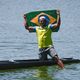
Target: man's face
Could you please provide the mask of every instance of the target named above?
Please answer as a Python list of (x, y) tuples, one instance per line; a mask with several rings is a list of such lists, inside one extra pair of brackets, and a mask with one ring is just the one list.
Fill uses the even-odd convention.
[(47, 21), (43, 18), (39, 20), (41, 21), (39, 22), (40, 24), (45, 26), (46, 22)]
[(46, 25), (46, 20), (43, 18), (41, 18), (39, 22), (42, 27), (45, 27)]

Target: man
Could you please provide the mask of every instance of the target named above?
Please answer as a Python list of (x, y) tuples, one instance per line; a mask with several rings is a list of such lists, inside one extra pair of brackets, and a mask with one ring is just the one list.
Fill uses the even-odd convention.
[(54, 48), (51, 36), (52, 32), (52, 30), (59, 26), (60, 26), (60, 13), (57, 9), (57, 22), (54, 24), (49, 24), (50, 20), (48, 16), (46, 15), (40, 15), (38, 18), (38, 22), (40, 26), (32, 27), (28, 26), (27, 22), (26, 24), (26, 18), (24, 14), (24, 25), (26, 29), (32, 32), (33, 31), (35, 31), (37, 35), (38, 42), (39, 52), (40, 52), (39, 55), (40, 60), (47, 60), (47, 55), (50, 55), (54, 61), (58, 64), (59, 67), (64, 68), (63, 62), (60, 60)]

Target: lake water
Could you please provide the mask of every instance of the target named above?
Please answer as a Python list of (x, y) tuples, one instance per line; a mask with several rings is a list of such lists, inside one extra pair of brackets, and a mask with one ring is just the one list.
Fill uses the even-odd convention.
[[(23, 14), (26, 13), (37, 10), (44, 10), (59, 9), (61, 12), (61, 20), (62, 22), (60, 30), (58, 33), (54, 33), (52, 34), (52, 38), (54, 42), (54, 45), (58, 54), (61, 57), (59, 58), (67, 57), (71, 57), (80, 59), (80, 0), (55, 0), (57, 1), (53, 0), (0, 0), (0, 60), (4, 60), (19, 59), (27, 59), (38, 58), (38, 51), (36, 35), (35, 33), (30, 33), (27, 31), (25, 29), (23, 25)], [(80, 64), (68, 64), (70, 65), (65, 65), (65, 68), (62, 70), (60, 69), (56, 66), (51, 66), (47, 67), (43, 66), (44, 67), (39, 67), (24, 69), (12, 70), (0, 71), (0, 80), (80, 80)]]

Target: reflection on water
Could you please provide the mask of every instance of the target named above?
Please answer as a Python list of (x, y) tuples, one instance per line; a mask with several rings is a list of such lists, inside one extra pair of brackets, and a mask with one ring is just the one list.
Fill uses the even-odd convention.
[(79, 64), (74, 65), (76, 64), (67, 64), (69, 65), (65, 65), (65, 69), (62, 70), (62, 69), (57, 68), (57, 66), (49, 66), (45, 67), (47, 66), (40, 67), (36, 67), (24, 69), (20, 69), (8, 70), (0, 71), (0, 76), (1, 80), (73, 80), (71, 79), (75, 80), (80, 77), (79, 72), (80, 74), (80, 67), (77, 66), (80, 66)]
[(38, 69), (38, 73), (36, 74), (36, 78), (37, 77), (42, 80), (53, 80), (53, 79), (50, 75), (49, 73), (48, 75), (48, 67), (41, 67)]
[[(37, 68), (38, 67), (34, 68), (30, 69), (32, 68), (27, 69), (23, 69), (17, 70), (13, 69), (15, 70), (10, 70), (0, 71), (0, 76), (2, 80), (6, 80), (4, 79), (9, 80), (55, 80), (52, 78), (54, 77), (49, 75), (51, 75), (48, 71), (48, 67), (42, 66), (44, 67), (39, 67)], [(51, 72), (51, 71), (50, 70), (50, 72)], [(54, 72), (54, 71), (53, 70), (53, 72)], [(8, 78), (8, 76), (9, 76), (9, 77)]]

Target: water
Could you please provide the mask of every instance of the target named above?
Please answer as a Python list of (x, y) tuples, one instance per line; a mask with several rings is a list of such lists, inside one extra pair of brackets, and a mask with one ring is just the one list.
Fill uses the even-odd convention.
[[(37, 41), (35, 33), (31, 33), (31, 34), (26, 31), (23, 25), (23, 14), (29, 12), (37, 10), (41, 10), (56, 9), (60, 9), (61, 11), (61, 18), (62, 22), (60, 31), (57, 33), (53, 33), (52, 37), (53, 39), (56, 50), (57, 51), (59, 56), (62, 57), (69, 57), (80, 58), (80, 37), (80, 1), (78, 0), (58, 0), (54, 1), (56, 0), (0, 0), (0, 60), (20, 59), (27, 59), (38, 58), (38, 54)], [(30, 68), (26, 69), (14, 70), (0, 71), (0, 79), (3, 80), (79, 80), (80, 76), (80, 64), (71, 64), (69, 65), (65, 65), (65, 69), (61, 70), (62, 69), (57, 68), (57, 66), (42, 67)]]

